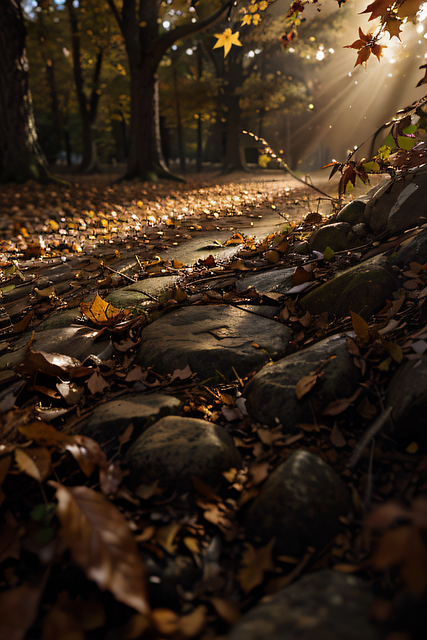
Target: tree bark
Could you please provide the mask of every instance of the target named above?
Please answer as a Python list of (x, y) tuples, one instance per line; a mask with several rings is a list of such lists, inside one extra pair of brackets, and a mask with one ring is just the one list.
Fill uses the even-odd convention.
[(29, 179), (34, 179), (40, 181), (48, 181), (52, 178), (48, 171), (46, 162), (38, 142), (33, 113), (31, 96), (28, 84), (29, 71), (25, 47), (26, 32), (22, 9), (19, 0), (0, 0), (0, 161), (0, 182), (14, 181), (23, 182)]
[(140, 0), (138, 9), (135, 0), (123, 0), (121, 13), (113, 0), (107, 1), (117, 21), (125, 42), (128, 57), (131, 80), (131, 102), (130, 147), (127, 171), (123, 179), (139, 178), (145, 180), (155, 180), (159, 178), (180, 179), (170, 173), (164, 160), (161, 148), (159, 118), (157, 69), (163, 56), (171, 45), (177, 41), (207, 28), (223, 17), (232, 4), (232, 0), (225, 1), (220, 9), (206, 19), (195, 23), (190, 22), (160, 35), (158, 21), (158, 0)]
[(224, 87), (224, 104), (226, 108), (226, 142), (225, 155), (222, 169), (222, 173), (230, 173), (236, 171), (248, 171), (243, 146), (241, 143), (241, 132), (242, 128), (241, 119), (240, 94), (239, 89), (243, 82), (243, 60), (241, 50), (229, 53), (228, 64), (226, 60), (226, 69)]
[(82, 160), (78, 170), (84, 173), (91, 173), (99, 170), (97, 152), (95, 138), (95, 126), (97, 114), (99, 98), (98, 91), (103, 58), (103, 50), (98, 51), (91, 87), (90, 96), (88, 99), (84, 90), (84, 84), (83, 73), (81, 64), (80, 41), (80, 35), (78, 21), (75, 9), (73, 5), (73, 0), (66, 0), (66, 4), (69, 16), (72, 39), (73, 70), (78, 101), (82, 125)]

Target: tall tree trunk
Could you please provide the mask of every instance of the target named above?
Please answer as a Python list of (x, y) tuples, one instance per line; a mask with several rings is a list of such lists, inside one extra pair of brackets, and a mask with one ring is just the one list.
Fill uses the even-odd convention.
[(95, 125), (99, 99), (99, 95), (98, 91), (103, 58), (103, 50), (98, 51), (92, 82), (89, 100), (84, 90), (84, 85), (83, 72), (81, 64), (80, 43), (80, 36), (78, 20), (72, 0), (66, 0), (66, 4), (69, 16), (72, 39), (73, 70), (78, 101), (82, 125), (82, 146), (83, 150), (82, 159), (79, 169), (81, 172), (88, 173), (99, 171), (99, 166), (98, 162), (95, 138)]
[(131, 102), (130, 147), (127, 171), (123, 179), (137, 178), (155, 180), (159, 178), (180, 179), (170, 173), (164, 160), (161, 148), (159, 118), (157, 69), (164, 54), (175, 42), (205, 29), (223, 17), (233, 4), (233, 0), (226, 0), (219, 9), (208, 18), (195, 23), (190, 22), (160, 35), (158, 22), (159, 12), (159, 0), (140, 0), (138, 8), (135, 0), (123, 0), (121, 12), (117, 7), (114, 0), (107, 0), (121, 30), (127, 51), (131, 78)]
[(12, 181), (21, 182), (31, 179), (42, 181), (48, 181), (52, 178), (47, 169), (47, 164), (38, 143), (28, 82), (29, 71), (25, 47), (26, 32), (22, 9), (18, 0), (0, 0), (0, 155), (0, 182)]
[(176, 68), (177, 67), (173, 66), (173, 78), (175, 98), (175, 103), (177, 123), (177, 129), (178, 147), (180, 163), (180, 168), (183, 173), (185, 173), (186, 169), (185, 148), (183, 134), (183, 130), (181, 116), (180, 104), (178, 88), (178, 81)]
[[(203, 155), (202, 138), (202, 121), (201, 114), (199, 112), (197, 122), (197, 145), (196, 160), (197, 172), (200, 172), (202, 168)], [(201, 44), (199, 41), (197, 48), (197, 66), (198, 80), (201, 81), (203, 72), (203, 57)]]
[(228, 65), (226, 65), (226, 69), (224, 91), (224, 101), (226, 109), (226, 144), (224, 161), (223, 162), (222, 173), (230, 173), (234, 171), (248, 171), (241, 137), (242, 128), (241, 119), (240, 95), (239, 88), (243, 82), (243, 60), (241, 51), (237, 51), (229, 54)]

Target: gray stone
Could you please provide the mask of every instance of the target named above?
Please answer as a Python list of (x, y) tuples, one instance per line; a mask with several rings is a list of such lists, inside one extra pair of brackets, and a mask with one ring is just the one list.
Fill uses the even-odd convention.
[(367, 320), (382, 309), (386, 303), (387, 299), (391, 299), (393, 292), (399, 288), (398, 280), (389, 267), (385, 258), (381, 254), (348, 269), (325, 283), (307, 293), (300, 301), (301, 307), (313, 315), (320, 314), (326, 311), (330, 320), (350, 315), (350, 310), (360, 315)]
[(337, 222), (346, 222), (355, 225), (359, 223), (364, 223), (365, 219), (364, 215), (366, 204), (366, 197), (356, 199), (344, 206), (338, 213), (336, 218)]
[(387, 406), (393, 406), (392, 417), (392, 423), (389, 429), (390, 435), (397, 440), (407, 445), (413, 441), (421, 445), (427, 445), (427, 355), (422, 355), (419, 359), (407, 361), (399, 367), (393, 376), (389, 386)]
[[(110, 344), (110, 339), (103, 334), (100, 339), (96, 339), (98, 332), (96, 329), (85, 327), (70, 326), (61, 328), (37, 332), (31, 346), (34, 351), (43, 351), (49, 353), (58, 353), (76, 358), (82, 362), (90, 355), (96, 355), (98, 356), (108, 348)], [(17, 341), (15, 348), (18, 349), (26, 345), (29, 339), (29, 335), (25, 335)]]
[(126, 465), (130, 471), (129, 482), (131, 487), (135, 489), (142, 485), (150, 485), (158, 480), (160, 487), (176, 487), (180, 489), (187, 489), (192, 487), (191, 477), (195, 476), (211, 486), (215, 486), (224, 481), (222, 473), (232, 468), (241, 468), (241, 459), (232, 439), (222, 427), (207, 421), (177, 416), (166, 416), (147, 429), (131, 447), (126, 458)]
[(48, 330), (56, 329), (69, 326), (74, 323), (75, 319), (82, 315), (78, 306), (77, 308), (61, 310), (55, 312), (50, 315), (47, 319), (40, 323), (37, 328), (38, 332)]
[(246, 514), (245, 523), (248, 537), (258, 546), (264, 546), (275, 536), (274, 552), (279, 555), (286, 555), (298, 558), (303, 556), (309, 546), (319, 551), (343, 528), (338, 517), (348, 515), (351, 503), (348, 489), (336, 472), (318, 456), (306, 450), (300, 449), (295, 451), (269, 475), (260, 492)]
[(106, 296), (106, 301), (112, 304), (118, 308), (127, 309), (140, 306), (145, 306), (143, 305), (153, 300), (148, 296), (157, 297), (164, 291), (178, 281), (179, 276), (166, 276), (164, 277), (154, 277), (145, 279), (113, 291)]
[(271, 359), (276, 359), (286, 354), (292, 331), (284, 325), (269, 319), (252, 314), (231, 306), (219, 305), (217, 306), (191, 306), (170, 312), (142, 330), (140, 347), (137, 357), (137, 363), (146, 368), (151, 367), (155, 371), (162, 374), (172, 373), (176, 369), (184, 369), (188, 364), (192, 372), (196, 372), (203, 381), (219, 374), (227, 379), (235, 379), (234, 367), (240, 377), (244, 377), (253, 371), (259, 369)]
[(391, 179), (382, 186), (367, 204), (365, 212), (365, 221), (374, 232), (380, 232), (386, 230), (392, 233), (398, 233), (424, 223), (427, 212), (425, 204), (427, 197), (427, 172), (425, 168), (412, 170), (397, 179)]
[(178, 413), (182, 404), (176, 397), (158, 393), (149, 395), (145, 394), (138, 394), (110, 401), (96, 407), (90, 416), (74, 428), (73, 432), (90, 437), (96, 441), (105, 449), (111, 449), (117, 446), (117, 437), (123, 434), (127, 427), (132, 423), (134, 430), (133, 434), (135, 438), (140, 435), (142, 431), (164, 416), (173, 413)]
[(288, 268), (284, 269), (277, 269), (243, 276), (236, 284), (237, 291), (243, 291), (250, 287), (254, 287), (259, 293), (275, 292), (279, 293), (283, 293), (292, 287), (292, 279), (295, 269), (293, 268)]
[(409, 265), (413, 261), (424, 265), (427, 260), (427, 228), (420, 228), (418, 232), (413, 236), (406, 239), (401, 243), (396, 255), (390, 258), (390, 263), (399, 266)]
[(309, 240), (310, 250), (315, 251), (324, 252), (327, 247), (329, 247), (334, 251), (341, 251), (347, 249), (351, 244), (349, 236), (351, 231), (351, 225), (346, 222), (336, 222), (338, 223), (326, 224), (315, 230), (311, 235)]
[(383, 636), (378, 628), (368, 619), (373, 600), (373, 594), (370, 586), (360, 578), (325, 569), (305, 575), (294, 584), (290, 585), (271, 596), (266, 596), (238, 622), (227, 636), (227, 640), (374, 640), (378, 640)]
[[(360, 373), (347, 349), (347, 337), (341, 334), (332, 336), (296, 353), (291, 354), (272, 364), (266, 366), (253, 377), (246, 391), (247, 409), (251, 417), (258, 422), (272, 426), (281, 423), (284, 433), (295, 432), (299, 423), (312, 423), (314, 414), (318, 419), (329, 403), (336, 399), (351, 397), (357, 387), (360, 377)], [(318, 377), (314, 387), (298, 401), (295, 392), (297, 381), (318, 369), (324, 373)]]

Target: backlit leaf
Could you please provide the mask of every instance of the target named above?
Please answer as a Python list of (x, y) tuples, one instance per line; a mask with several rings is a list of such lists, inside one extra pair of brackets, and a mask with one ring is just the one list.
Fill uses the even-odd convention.
[(226, 28), (223, 33), (219, 34), (214, 34), (217, 39), (217, 41), (213, 48), (214, 49), (224, 47), (224, 59), (230, 51), (232, 45), (239, 46), (243, 46), (239, 40), (239, 33), (237, 30), (234, 34), (230, 28)]
[(117, 600), (133, 608), (144, 615), (149, 614), (145, 574), (145, 569), (135, 541), (131, 533), (127, 522), (115, 505), (102, 495), (85, 486), (67, 487), (52, 481), (48, 483), (56, 489), (56, 497), (58, 501), (57, 514), (61, 524), (60, 536), (69, 548), (74, 561), (84, 572), (89, 579), (95, 581), (101, 590), (110, 590)]
[(364, 319), (358, 314), (350, 310), (350, 314), (352, 322), (353, 328), (358, 338), (362, 341), (367, 341), (369, 338), (369, 329), (368, 325)]
[(123, 311), (115, 307), (101, 298), (97, 292), (95, 299), (92, 303), (81, 303), (80, 307), (82, 314), (86, 316), (90, 320), (98, 324), (104, 324), (111, 323), (112, 320), (120, 318), (129, 313), (126, 309)]

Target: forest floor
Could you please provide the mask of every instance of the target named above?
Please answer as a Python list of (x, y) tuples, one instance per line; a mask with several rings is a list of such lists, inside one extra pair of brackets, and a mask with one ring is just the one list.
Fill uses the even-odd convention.
[[(358, 575), (373, 583), (388, 584), (391, 598), (397, 586), (372, 566), (373, 535), (363, 527), (364, 497), (372, 495), (372, 470), (368, 460), (346, 474), (359, 515), (331, 545), (290, 568), (286, 560), (272, 559), (271, 547), (258, 549), (246, 542), (238, 521), (238, 509), (254, 496), (271, 469), (272, 461), (283, 460), (300, 443), (342, 470), (343, 460), (350, 458), (376, 410), (365, 405), (358, 432), (351, 437), (305, 425), (297, 436), (264, 440), (258, 425), (235, 411), (235, 400), (246, 380), (207, 389), (192, 377), (167, 378), (150, 371), (137, 379), (130, 374), (137, 333), (150, 315), (153, 320), (169, 306), (191, 303), (184, 283), (202, 284), (232, 270), (246, 270), (242, 257), (254, 259), (255, 272), (286, 260), (286, 250), (271, 251), (271, 241), (283, 231), (304, 242), (316, 222), (332, 214), (335, 204), (283, 173), (270, 171), (224, 176), (208, 170), (200, 175), (189, 172), (186, 183), (115, 183), (117, 172), (94, 176), (66, 176), (70, 186), (6, 185), (0, 190), (0, 287), (1, 293), (0, 358), (16, 352), (18, 339), (34, 330), (58, 311), (82, 308), (82, 321), (97, 331), (119, 336), (123, 359), (105, 367), (83, 363), (73, 379), (79, 389), (77, 402), (67, 399), (61, 375), (71, 371), (65, 357), (53, 360), (40, 352), (26, 368), (0, 367), (0, 477), (2, 510), (0, 532), (0, 640), (64, 640), (72, 629), (74, 639), (150, 639), (221, 638), (263, 595), (284, 587), (304, 572), (326, 567)], [(107, 460), (98, 443), (69, 435), (76, 421), (106, 401), (132, 393), (133, 385), (142, 381), (152, 389), (181, 398), (187, 415), (226, 425), (245, 457), (246, 469), (229, 500), (204, 483), (197, 483), (195, 495), (153, 491), (141, 499), (126, 487), (126, 473), (117, 459)], [(382, 501), (395, 496), (408, 501), (425, 482), (425, 456), (395, 451), (385, 443), (374, 489)], [(204, 575), (195, 589), (189, 584), (170, 602), (150, 596), (153, 587), (133, 572), (140, 553), (153, 557), (159, 565), (178, 567), (183, 557)], [(139, 277), (149, 278), (180, 276), (165, 298), (156, 294), (144, 315), (92, 306), (97, 292), (101, 298)], [(64, 487), (93, 487), (102, 496), (93, 513), (65, 496)], [(197, 260), (167, 257), (178, 246), (185, 256), (186, 243), (205, 236), (211, 244), (207, 256)], [(49, 268), (70, 263), (74, 281), (50, 283)], [(129, 524), (112, 547), (98, 532), (119, 530), (123, 515)], [(337, 187), (322, 174), (314, 176), (314, 184), (335, 198)], [(211, 254), (217, 236), (221, 245), (237, 251), (223, 262)], [(389, 602), (381, 598), (376, 605), (377, 619), (390, 617)], [(207, 305), (226, 297), (211, 287), (203, 293)], [(349, 318), (328, 327), (328, 332), (353, 329)], [(223, 538), (224, 549), (221, 559), (212, 552), (216, 539)], [(310, 336), (311, 329), (300, 323), (298, 341)], [(131, 590), (140, 579), (140, 599), (132, 600)], [(298, 267), (302, 257), (296, 256), (285, 264)], [(122, 438), (118, 453), (131, 436), (131, 431)], [(404, 627), (398, 640), (412, 637)], [(240, 230), (254, 227), (253, 238)], [(144, 607), (148, 601), (153, 611), (151, 618)]]

